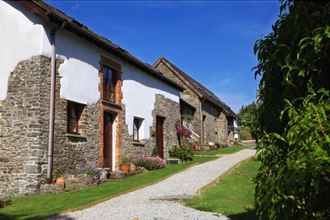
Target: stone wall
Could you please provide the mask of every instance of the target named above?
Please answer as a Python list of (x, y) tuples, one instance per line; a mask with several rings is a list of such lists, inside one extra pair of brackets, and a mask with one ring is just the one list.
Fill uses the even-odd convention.
[(203, 127), (204, 133), (203, 131), (204, 136), (203, 141), (204, 139), (204, 144), (208, 144), (210, 142), (217, 143), (219, 142), (218, 137), (218, 122), (219, 110), (215, 108), (211, 104), (207, 102), (203, 102), (202, 109), (203, 107)]
[[(83, 111), (79, 122), (79, 126), (81, 131), (80, 135), (72, 135), (67, 133), (67, 105), (68, 101), (60, 97), (61, 77), (58, 70), (63, 61), (57, 59), (56, 98), (55, 108), (54, 137), (53, 168), (53, 173), (55, 177), (58, 172), (69, 174), (73, 174), (82, 172), (90, 167), (95, 168), (98, 157), (98, 141), (99, 133), (98, 120), (99, 109), (97, 104), (86, 105)], [(47, 169), (47, 156), (46, 154), (48, 146), (49, 107), (50, 89), (50, 68), (48, 71), (43, 74), (43, 82), (40, 86), (41, 107), (40, 111), (41, 131), (40, 138), (40, 143), (46, 151), (43, 155), (43, 160), (44, 162), (41, 168), (42, 180), (45, 180)], [(45, 57), (44, 58), (43, 66), (50, 67), (50, 59)]]
[(97, 163), (99, 156), (99, 125), (98, 121), (99, 115), (99, 109), (96, 104), (88, 105), (85, 106), (79, 122), (80, 135), (67, 133), (67, 100), (58, 98), (56, 102), (55, 138), (54, 153), (53, 157), (54, 163), (54, 173), (58, 172), (64, 172), (67, 174), (78, 174), (84, 172), (88, 169), (97, 167)]
[[(182, 79), (175, 74), (172, 69), (168, 67), (164, 62), (158, 63), (156, 68), (165, 76), (170, 79), (174, 81), (185, 89), (180, 95), (181, 100), (192, 106), (195, 110), (194, 114), (192, 115), (190, 123), (191, 123), (193, 131), (199, 135), (204, 137), (201, 144), (207, 144), (211, 142), (217, 143), (223, 145), (227, 145), (231, 142), (233, 142), (229, 140), (233, 139), (233, 135), (228, 129), (228, 120), (223, 110), (206, 101), (201, 102), (201, 100), (195, 92), (190, 87), (194, 85), (188, 86), (189, 82), (184, 79)], [(205, 116), (205, 120), (206, 121), (202, 122), (202, 117)], [(204, 130), (202, 133), (202, 126)]]
[(227, 132), (228, 134), (227, 125), (227, 118), (225, 114), (223, 113), (225, 112), (221, 112), (218, 118), (218, 131), (219, 143), (222, 145), (228, 145), (227, 142)]
[[(40, 185), (45, 182), (47, 166), (48, 128), (50, 87), (50, 59), (43, 56), (35, 56), (28, 60), (23, 61), (18, 64), (15, 69), (10, 75), (8, 85), (8, 92), (6, 100), (0, 102), (0, 196), (7, 196), (19, 194), (33, 193), (39, 191)], [(89, 167), (96, 167), (96, 163), (98, 158), (98, 109), (97, 104), (85, 106), (80, 123), (81, 130), (82, 132), (80, 136), (71, 136), (67, 134), (67, 100), (60, 99), (60, 77), (57, 70), (56, 104), (55, 127), (54, 162), (54, 174), (59, 170), (66, 173), (74, 173), (81, 172)], [(58, 68), (63, 61), (57, 60)]]
[(228, 145), (227, 141), (228, 137), (228, 123), (227, 118), (224, 112), (220, 109), (212, 104), (208, 102), (203, 102), (203, 114), (205, 118), (204, 125), (204, 137), (205, 143), (206, 145), (209, 141), (210, 142), (216, 143), (222, 145)]
[(228, 117), (226, 118), (227, 124), (227, 145), (233, 145), (235, 143), (234, 134), (234, 118), (230, 117)]
[(183, 101), (187, 103), (195, 109), (195, 111), (193, 115), (191, 117), (192, 120), (190, 122), (192, 126), (194, 132), (200, 136), (201, 136), (201, 103), (199, 98), (192, 90), (188, 89), (184, 90), (186, 91), (181, 92), (180, 96)]
[[(19, 63), (10, 75), (8, 86), (8, 94), (6, 100), (0, 102), (0, 197), (5, 196), (38, 192), (41, 184), (46, 183), (48, 140), (50, 81), (50, 58), (43, 56), (36, 56)], [(63, 61), (57, 60), (56, 102), (54, 151), (53, 158), (54, 164), (53, 169), (54, 173), (76, 174), (84, 172), (88, 169), (97, 167), (99, 157), (100, 137), (100, 127), (99, 120), (101, 112), (98, 103), (85, 106), (79, 121), (80, 135), (67, 134), (67, 105), (68, 101), (60, 97), (61, 78), (58, 70)], [(135, 145), (132, 141), (132, 137), (128, 135), (127, 126), (119, 126), (117, 137), (123, 136), (122, 141), (117, 138), (118, 146), (122, 142), (120, 151), (122, 155), (144, 154), (151, 155), (155, 152), (155, 128), (157, 115), (165, 117), (164, 126), (164, 139), (165, 157), (168, 158), (168, 151), (171, 146), (178, 144), (176, 135), (175, 124), (180, 118), (180, 108), (179, 104), (160, 95), (156, 95), (153, 113), (154, 122), (151, 128), (151, 138), (144, 141), (144, 145)], [(123, 111), (118, 114), (118, 124), (125, 122), (125, 105)], [(120, 155), (116, 155), (116, 160), (120, 161)]]
[[(56, 110), (54, 127), (55, 125), (54, 142), (53, 165), (53, 173), (56, 177), (56, 173), (75, 174), (82, 173), (91, 168), (93, 169), (97, 167), (97, 163), (99, 158), (99, 131), (100, 127), (99, 122), (99, 116), (100, 112), (99, 103), (85, 105), (79, 122), (79, 134), (71, 134), (67, 132), (67, 127), (68, 117), (67, 112), (68, 100), (64, 99), (60, 97), (61, 77), (57, 70), (56, 93)], [(42, 115), (42, 119), (45, 123), (43, 125), (43, 136), (41, 139), (48, 144), (48, 134), (49, 102), (50, 80), (50, 71), (47, 77), (47, 86), (42, 86), (44, 97), (43, 101), (46, 114)], [(57, 63), (59, 67), (62, 61), (58, 60)], [(47, 166), (43, 170), (45, 175)]]
[(155, 133), (156, 135), (156, 116), (161, 116), (165, 118), (164, 125), (164, 151), (165, 160), (169, 156), (168, 152), (171, 147), (178, 144), (175, 126), (176, 122), (180, 120), (180, 108), (179, 104), (161, 95), (156, 95), (153, 113), (153, 125), (150, 129), (151, 138), (143, 140), (138, 143), (134, 142), (132, 135), (129, 135), (126, 123), (123, 129), (123, 135), (122, 156), (126, 156), (128, 157), (140, 155), (157, 155), (156, 140)]
[(193, 131), (198, 135), (201, 136), (201, 103), (199, 98), (197, 94), (180, 79), (174, 74), (172, 70), (168, 68), (165, 64), (161, 62), (157, 67), (158, 70), (165, 76), (184, 88), (184, 91), (180, 93), (180, 98), (185, 102), (195, 109), (195, 113), (191, 116), (191, 120), (190, 122), (192, 126)]
[[(154, 148), (154, 141), (150, 138), (151, 139), (146, 139), (140, 140), (140, 143), (136, 142), (133, 141), (133, 135), (129, 134), (128, 125), (124, 123), (122, 130), (122, 134), (123, 140), (122, 138), (121, 157), (124, 158), (130, 158), (133, 156), (152, 155)], [(124, 104), (122, 108), (123, 108), (122, 120), (123, 122), (127, 121), (125, 119), (125, 107)]]
[(153, 113), (154, 122), (153, 124), (152, 133), (155, 137), (156, 129), (156, 116), (161, 116), (165, 118), (164, 125), (164, 150), (165, 150), (164, 154), (165, 158), (168, 158), (169, 156), (168, 152), (174, 145), (178, 145), (178, 141), (175, 124), (179, 121), (180, 121), (180, 108), (179, 103), (177, 103), (169, 99), (168, 99), (161, 95), (156, 95), (156, 99), (155, 106)]
[(14, 194), (31, 193), (38, 191), (42, 174), (42, 168), (46, 161), (46, 152), (47, 146), (41, 138), (46, 136), (42, 128), (46, 122), (40, 117), (45, 114), (44, 110), (43, 101), (45, 95), (42, 90), (42, 86), (47, 84), (45, 75), (49, 73), (49, 59), (42, 56), (35, 56), (28, 60), (23, 61), (17, 64), (16, 68), (11, 72), (8, 83), (8, 91), (6, 100), (0, 102), (0, 196), (6, 196)]

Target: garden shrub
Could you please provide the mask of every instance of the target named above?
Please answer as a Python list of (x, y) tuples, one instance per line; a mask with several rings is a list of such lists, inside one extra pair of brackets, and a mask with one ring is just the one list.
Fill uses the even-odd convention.
[(274, 219), (278, 220), (287, 219), (297, 219), (301, 220), (320, 219), (325, 220), (330, 218), (330, 101), (329, 91), (321, 90), (321, 92), (312, 94), (305, 98), (301, 107), (297, 108), (292, 103), (288, 102), (286, 111), (288, 116), (288, 126), (284, 134), (272, 133), (264, 136), (262, 140), (263, 148), (258, 153), (258, 157), (261, 161), (262, 165), (257, 176), (256, 199), (256, 206), (260, 219)]
[(150, 156), (143, 156), (138, 158), (132, 159), (132, 161), (136, 166), (143, 167), (148, 170), (160, 169), (165, 167), (166, 165), (166, 161), (161, 158), (157, 156), (158, 157)]
[(173, 157), (181, 159), (183, 161), (189, 161), (193, 160), (193, 152), (191, 148), (187, 147), (180, 147), (174, 146), (169, 152), (170, 156)]
[(257, 110), (258, 157), (262, 162), (256, 178), (256, 209), (259, 220), (323, 220), (330, 219), (330, 121), (330, 113), (329, 100), (330, 82), (329, 78), (330, 70), (330, 1), (311, 1), (281, 0), (281, 14), (272, 28), (272, 32), (256, 43), (255, 50), (258, 60), (258, 64), (255, 69), (256, 76), (260, 76), (258, 95)]
[(241, 127), (240, 130), (240, 139), (243, 140), (251, 140), (253, 139), (251, 133), (250, 128), (246, 127)]

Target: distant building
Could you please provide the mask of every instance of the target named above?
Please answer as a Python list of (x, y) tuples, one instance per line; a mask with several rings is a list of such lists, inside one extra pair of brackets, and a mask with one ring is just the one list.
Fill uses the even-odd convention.
[(236, 114), (222, 101), (212, 92), (179, 68), (163, 56), (154, 63), (154, 67), (161, 72), (164, 76), (180, 85), (184, 89), (180, 94), (181, 117), (184, 124), (186, 124), (193, 131), (194, 137), (201, 145), (207, 145), (210, 143), (216, 143), (222, 145), (231, 145), (234, 141), (234, 122), (236, 119)]

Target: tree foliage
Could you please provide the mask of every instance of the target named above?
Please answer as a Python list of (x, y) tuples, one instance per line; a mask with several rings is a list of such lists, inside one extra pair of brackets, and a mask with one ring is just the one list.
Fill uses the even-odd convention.
[(330, 98), (329, 94), (330, 86), (330, 3), (326, 1), (305, 1), (283, 0), (281, 4), (281, 13), (273, 28), (272, 32), (255, 44), (255, 52), (259, 62), (254, 73), (260, 77), (258, 104), (258, 121), (257, 125), (261, 138), (258, 148), (258, 156), (262, 163), (257, 177), (256, 200), (257, 213), (260, 219), (330, 219), (330, 113)]
[[(240, 127), (241, 127), (242, 134), (245, 134), (246, 132), (250, 132), (252, 137), (252, 138), (256, 139), (257, 137), (257, 113), (257, 106), (255, 102), (252, 102), (252, 103), (246, 106), (242, 106), (238, 114)], [(241, 134), (241, 138), (244, 139), (244, 136), (243, 138)]]

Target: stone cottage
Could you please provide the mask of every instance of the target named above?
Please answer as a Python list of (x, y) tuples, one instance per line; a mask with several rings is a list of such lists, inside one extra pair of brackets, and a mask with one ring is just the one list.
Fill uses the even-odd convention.
[(1, 34), (0, 49), (0, 195), (20, 194), (37, 192), (41, 184), (55, 172), (78, 173), (90, 168), (107, 168), (111, 170), (117, 170), (122, 157), (139, 154), (156, 155), (166, 159), (170, 147), (177, 144), (175, 125), (180, 119), (180, 96), (181, 86), (166, 77), (125, 50), (93, 32), (77, 21), (42, 1), (0, 1), (0, 30)]
[(212, 92), (200, 83), (191, 77), (167, 59), (161, 56), (154, 64), (155, 69), (159, 70), (165, 77), (176, 82), (185, 89), (180, 94), (181, 119), (183, 124), (192, 131), (193, 136), (198, 143), (202, 145), (216, 144), (225, 145), (231, 145), (234, 141), (234, 127), (236, 118), (236, 114)]
[(190, 77), (164, 58), (159, 59), (154, 66), (148, 65), (117, 45), (93, 32), (81, 23), (42, 1), (35, 0), (27, 1), (8, 1), (0, 0), (0, 30), (1, 36), (0, 49), (0, 196), (39, 192), (42, 183), (48, 180), (57, 172), (77, 174), (92, 168), (105, 168), (113, 171), (117, 170), (123, 158), (138, 155), (157, 155), (167, 160), (170, 147), (179, 144), (175, 127), (181, 121), (193, 131), (193, 135), (201, 144), (216, 143), (229, 143), (235, 114), (211, 92)]

